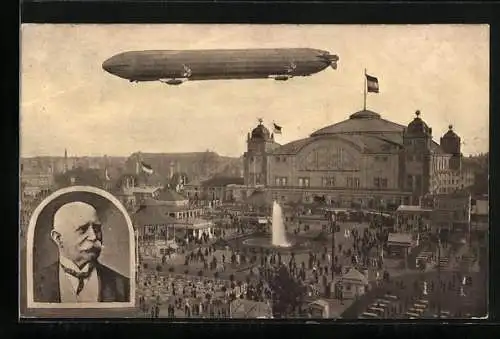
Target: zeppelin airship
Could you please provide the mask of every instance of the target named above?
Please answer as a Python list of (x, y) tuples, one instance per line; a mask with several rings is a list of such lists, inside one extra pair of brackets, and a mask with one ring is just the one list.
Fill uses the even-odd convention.
[(328, 67), (337, 68), (338, 56), (322, 50), (307, 48), (282, 48), (280, 49), (254, 49), (182, 50), (165, 50), (131, 51), (120, 53), (104, 61), (102, 68), (109, 73), (133, 82), (158, 81), (171, 85), (179, 85), (186, 81), (232, 79), (260, 79), (269, 78), (280, 81), (284, 81), (297, 76), (308, 76), (319, 72)]

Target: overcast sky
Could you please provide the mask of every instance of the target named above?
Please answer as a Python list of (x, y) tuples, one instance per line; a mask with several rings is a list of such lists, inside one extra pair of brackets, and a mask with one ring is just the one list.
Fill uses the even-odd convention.
[[(246, 150), (246, 134), (256, 125), (260, 116), (269, 128), (274, 121), (283, 127), (283, 134), (275, 139), (282, 144), (307, 136), (315, 130), (343, 120), (363, 107), (364, 68), (379, 79), (380, 94), (368, 94), (367, 108), (380, 113), (383, 118), (407, 125), (412, 120), (417, 109), (421, 110), (421, 116), (432, 128), (436, 142), (451, 123), (464, 142), (462, 150), (466, 154), (488, 151), (489, 145), (489, 27), (484, 25), (374, 26), (351, 25), (80, 25), (30, 24), (22, 26), (21, 77), (21, 156), (62, 155), (67, 147), (69, 155), (104, 155), (127, 156), (134, 152), (183, 152), (213, 150), (222, 155), (239, 156)], [(261, 48), (263, 47), (307, 47), (326, 50), (340, 57), (337, 71), (330, 68), (310, 77), (296, 78), (283, 82), (268, 80), (233, 80), (188, 82), (178, 86), (170, 86), (157, 82), (133, 83), (106, 73), (101, 67), (103, 60), (126, 50), (165, 49)]]

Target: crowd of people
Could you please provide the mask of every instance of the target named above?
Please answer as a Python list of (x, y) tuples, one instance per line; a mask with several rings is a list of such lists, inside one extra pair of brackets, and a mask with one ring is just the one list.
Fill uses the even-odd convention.
[(351, 263), (354, 265), (359, 265), (363, 267), (373, 267), (379, 269), (383, 269), (383, 251), (387, 249), (387, 242), (389, 233), (387, 229), (379, 229), (381, 228), (371, 229), (365, 228), (362, 233), (355, 227), (350, 233), (352, 236), (352, 246), (348, 248), (344, 249), (340, 246), (339, 249), (339, 253), (343, 253), (344, 257), (351, 258)]
[(151, 314), (151, 317), (159, 317), (162, 304), (167, 306), (167, 317), (228, 317), (229, 313), (229, 303), (231, 294), (236, 292), (227, 289), (228, 283), (221, 280), (212, 279), (190, 276), (160, 275), (159, 273), (141, 273), (139, 275), (137, 292), (139, 296), (139, 306), (142, 312), (146, 315)]
[[(252, 294), (258, 295), (255, 299), (260, 300), (268, 298), (262, 282), (269, 278), (269, 274), (277, 267), (284, 265), (292, 276), (297, 279), (307, 287), (307, 295), (328, 297), (331, 293), (331, 270), (333, 269), (336, 277), (341, 276), (349, 267), (364, 268), (372, 268), (380, 271), (383, 267), (383, 255), (374, 256), (372, 249), (383, 249), (387, 240), (387, 232), (377, 229), (373, 230), (365, 228), (361, 230), (354, 226), (349, 232), (344, 234), (345, 239), (337, 245), (336, 252), (332, 259), (331, 246), (318, 246), (306, 256), (292, 252), (282, 254), (280, 251), (274, 251), (270, 248), (266, 249), (262, 248), (258, 249), (243, 247), (222, 245), (222, 249), (213, 244), (206, 244), (202, 241), (201, 245), (184, 252), (184, 266), (192, 273), (202, 276), (217, 276), (217, 273), (241, 271), (246, 270), (247, 274), (245, 278), (250, 281), (249, 288)], [(165, 256), (161, 259), (163, 265), (169, 265), (169, 258)]]
[[(257, 263), (257, 257), (243, 250), (231, 250), (225, 242), (219, 242), (223, 239), (229, 240), (249, 231), (236, 227), (225, 227), (213, 240), (202, 236), (198, 241), (189, 241), (180, 245), (176, 252), (181, 255), (171, 256), (169, 252), (161, 256), (158, 261), (161, 265), (161, 269), (154, 272), (154, 266), (147, 274), (145, 269), (139, 276), (139, 304), (142, 311), (154, 317), (160, 315), (161, 305), (167, 304), (167, 317), (181, 316), (186, 317), (229, 317), (229, 303), (237, 298), (262, 301), (269, 295), (262, 282), (254, 284), (251, 279), (255, 271), (250, 267), (249, 273), (241, 275), (236, 272)], [(225, 280), (218, 278), (223, 272), (227, 273)]]
[[(271, 249), (231, 246), (220, 248), (213, 244), (197, 247), (184, 253), (184, 273), (195, 274), (199, 277), (219, 277), (224, 271), (229, 279), (223, 291), (229, 298), (234, 291), (234, 297), (241, 297), (256, 301), (267, 302), (272, 298), (272, 292), (267, 282), (278, 267), (284, 266), (292, 277), (305, 287), (305, 295), (311, 297), (331, 297), (332, 286), (331, 275), (332, 266), (336, 277), (341, 276), (348, 268), (365, 264), (380, 268), (381, 263), (369, 259), (368, 249), (383, 243), (382, 235), (374, 231), (365, 229), (362, 234), (354, 227), (350, 232), (347, 240), (337, 246), (336, 255), (332, 257), (330, 246), (321, 246), (307, 254), (290, 252), (285, 254)], [(163, 266), (170, 264), (168, 258), (162, 257)], [(342, 299), (342, 295), (335, 291), (337, 297)], [(235, 278), (235, 274), (240, 276)]]
[[(406, 286), (402, 280), (395, 279), (391, 280), (384, 264), (384, 254), (387, 250), (389, 230), (371, 220), (372, 227), (366, 227), (360, 224), (348, 222), (342, 226), (343, 232), (338, 232), (343, 221), (336, 221), (335, 230), (336, 243), (334, 253), (332, 253), (329, 240), (317, 241), (306, 252), (282, 251), (273, 249), (244, 246), (237, 242), (229, 243), (232, 238), (242, 236), (256, 230), (243, 225), (236, 215), (227, 214), (224, 226), (215, 228), (213, 238), (204, 232), (199, 238), (189, 235), (179, 241), (174, 257), (168, 250), (159, 257), (153, 259), (162, 267), (141, 267), (138, 277), (137, 292), (139, 307), (144, 316), (154, 317), (188, 317), (226, 318), (231, 316), (231, 302), (237, 299), (243, 299), (270, 304), (276, 295), (270, 283), (278, 269), (286, 269), (291, 278), (304, 288), (304, 297), (315, 298), (334, 298), (345, 301), (342, 286), (340, 277), (351, 268), (355, 268), (368, 277), (368, 272), (373, 272), (370, 278), (375, 278), (376, 286), (404, 292), (400, 302), (391, 306), (388, 310), (388, 317), (395, 317), (403, 312), (415, 299), (439, 290), (442, 295), (465, 296), (464, 284), (457, 274), (445, 282), (432, 280), (424, 281), (414, 280), (413, 286)], [(24, 197), (22, 202), (21, 217), (21, 235), (25, 230), (34, 209), (47, 195), (40, 195), (34, 198)], [(437, 306), (435, 299), (430, 299), (430, 308), (434, 310)], [(182, 258), (180, 263), (173, 264), (173, 257)], [(300, 224), (294, 234), (298, 234), (301, 230)], [(464, 256), (457, 254), (457, 262)], [(332, 282), (332, 270), (336, 279)]]

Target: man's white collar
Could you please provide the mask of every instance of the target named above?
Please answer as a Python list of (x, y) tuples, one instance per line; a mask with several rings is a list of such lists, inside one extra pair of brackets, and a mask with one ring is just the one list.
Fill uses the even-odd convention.
[(90, 264), (88, 263), (85, 264), (81, 269), (69, 259), (61, 255), (60, 254), (59, 262), (60, 260), (60, 264), (67, 268), (74, 270), (77, 272), (81, 273), (85, 273), (89, 271), (90, 267)]

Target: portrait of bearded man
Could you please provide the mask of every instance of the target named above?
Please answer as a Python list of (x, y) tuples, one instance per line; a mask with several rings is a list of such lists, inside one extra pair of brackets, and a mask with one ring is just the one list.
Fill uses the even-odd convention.
[(103, 249), (103, 226), (97, 208), (86, 202), (74, 201), (65, 204), (58, 208), (54, 214), (52, 228), (50, 232), (50, 238), (56, 245), (58, 249), (58, 260), (34, 273), (34, 301), (44, 303), (85, 303), (108, 302), (130, 302), (130, 279), (99, 262), (99, 258)]

